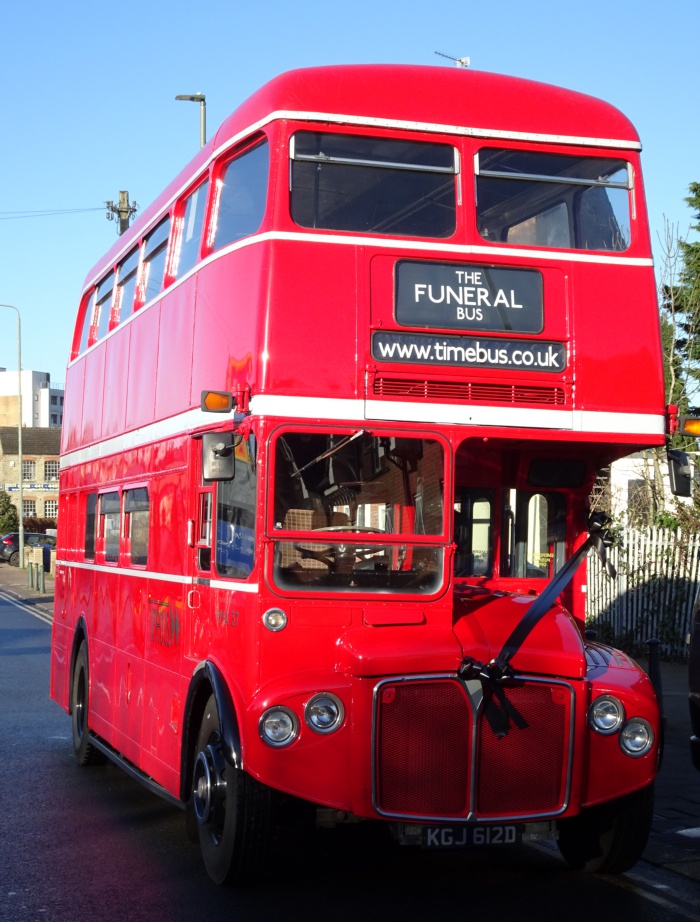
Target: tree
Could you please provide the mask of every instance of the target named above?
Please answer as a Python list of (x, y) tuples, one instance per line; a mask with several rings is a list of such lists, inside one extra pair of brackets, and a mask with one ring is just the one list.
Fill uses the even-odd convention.
[[(660, 268), (659, 297), (660, 321), (664, 363), (665, 403), (678, 406), (681, 414), (700, 415), (700, 243), (679, 238), (678, 227), (665, 222), (661, 244), (662, 256)], [(629, 522), (636, 525), (658, 524), (700, 529), (700, 497), (696, 489), (692, 504), (675, 501), (669, 504), (663, 477), (664, 449), (653, 449), (640, 453), (636, 479), (629, 481), (626, 506)], [(606, 470), (600, 473), (591, 496), (591, 508), (610, 511), (616, 504), (612, 491), (610, 472)], [(693, 210), (696, 223), (690, 225), (689, 232), (700, 232), (700, 182), (689, 185), (690, 194), (685, 200)], [(669, 446), (696, 453), (696, 464), (699, 460), (697, 439), (674, 435)]]
[[(700, 243), (677, 238), (677, 228), (666, 225), (662, 247), (662, 256), (660, 295), (661, 333), (664, 351), (666, 394), (667, 403), (676, 404), (683, 412), (698, 413), (700, 408)], [(691, 183), (689, 187), (690, 194), (685, 200), (693, 210), (696, 224), (691, 225), (690, 231), (700, 232), (700, 183)]]
[(0, 491), (0, 535), (2, 535), (19, 530), (19, 518), (15, 506), (11, 504), (11, 499), (8, 493), (4, 491)]

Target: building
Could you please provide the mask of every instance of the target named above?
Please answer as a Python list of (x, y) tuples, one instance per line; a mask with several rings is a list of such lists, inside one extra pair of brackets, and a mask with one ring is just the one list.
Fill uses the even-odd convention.
[[(22, 406), (22, 425), (26, 428), (61, 428), (63, 417), (64, 392), (63, 385), (51, 385), (49, 373), (27, 370), (23, 370), (21, 374)], [(18, 426), (18, 378), (17, 371), (9, 371), (0, 367), (0, 426)]]
[(61, 429), (46, 427), (22, 428), (22, 460), (20, 465), (18, 450), (18, 426), (0, 426), (0, 488), (9, 494), (14, 505), (18, 507), (20, 470), (22, 475), (23, 509), (23, 518), (41, 518), (56, 519), (58, 514), (58, 484)]
[[(689, 497), (674, 497), (670, 488), (668, 464), (664, 453), (648, 450), (635, 453), (617, 460), (604, 472), (597, 485), (598, 490), (608, 493), (605, 502), (613, 517), (628, 524), (653, 524), (660, 514), (666, 512), (672, 513), (678, 503), (692, 506), (693, 500)], [(693, 479), (697, 485), (699, 472), (697, 452), (690, 452), (689, 458)]]

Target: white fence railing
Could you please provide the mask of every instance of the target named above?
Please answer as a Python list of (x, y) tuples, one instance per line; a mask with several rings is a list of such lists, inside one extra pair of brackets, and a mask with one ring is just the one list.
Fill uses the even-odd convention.
[(643, 529), (625, 528), (621, 534), (621, 543), (610, 549), (610, 558), (617, 571), (617, 579), (611, 580), (606, 574), (597, 556), (593, 554), (587, 559), (588, 579), (586, 614), (588, 627), (597, 628), (600, 639), (633, 652), (641, 650), (648, 639), (656, 638), (661, 644), (661, 653), (678, 659), (687, 657), (686, 636), (689, 630), (693, 604), (700, 581), (700, 536), (679, 530), (651, 527)]

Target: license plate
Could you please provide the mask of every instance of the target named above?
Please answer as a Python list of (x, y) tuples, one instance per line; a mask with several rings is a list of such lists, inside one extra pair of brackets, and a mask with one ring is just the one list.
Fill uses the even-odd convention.
[(443, 849), (493, 845), (510, 845), (520, 842), (522, 837), (522, 828), (514, 825), (471, 826), (424, 826), (422, 832), (422, 847), (429, 849)]

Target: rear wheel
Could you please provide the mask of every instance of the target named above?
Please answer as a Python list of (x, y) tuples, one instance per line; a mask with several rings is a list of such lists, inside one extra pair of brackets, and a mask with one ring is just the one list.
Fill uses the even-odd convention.
[(84, 640), (80, 646), (75, 662), (71, 692), (71, 709), (73, 745), (77, 763), (82, 766), (92, 764), (103, 764), (106, 758), (89, 742), (88, 715), (89, 685), (88, 678), (88, 665), (87, 646)]
[(9, 562), (11, 566), (19, 567), (20, 557), (19, 551), (14, 551), (9, 558)]
[(559, 822), (558, 846), (565, 860), (574, 869), (601, 873), (618, 874), (628, 870), (640, 859), (645, 848), (651, 826), (654, 800), (653, 784), (648, 787), (612, 802), (585, 809), (579, 816)]
[(272, 790), (226, 761), (222, 745), (219, 716), (215, 698), (212, 694), (207, 703), (198, 736), (193, 775), (192, 804), (198, 827), (200, 847), (208, 875), (217, 884), (241, 883), (253, 879), (263, 868), (273, 834)]

